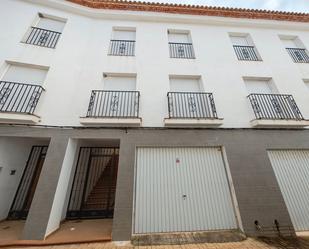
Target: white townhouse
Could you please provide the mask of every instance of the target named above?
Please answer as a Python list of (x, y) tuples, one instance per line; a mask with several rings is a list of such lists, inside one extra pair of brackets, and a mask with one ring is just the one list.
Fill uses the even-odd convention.
[(25, 240), (42, 240), (59, 228), (62, 221), (76, 219), (112, 219), (112, 240), (119, 241), (130, 240), (134, 235), (145, 234), (202, 231), (239, 231), (247, 236), (292, 235), (299, 231), (309, 230), (309, 129), (309, 47), (309, 14), (182, 5), (104, 0), (0, 0), (0, 220), (26, 220), (21, 236)]

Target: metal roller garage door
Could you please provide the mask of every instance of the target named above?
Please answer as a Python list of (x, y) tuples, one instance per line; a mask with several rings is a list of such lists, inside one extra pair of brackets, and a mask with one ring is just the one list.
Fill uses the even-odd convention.
[(236, 229), (237, 225), (225, 167), (220, 148), (137, 148), (137, 157), (135, 181), (135, 211), (134, 234), (145, 233), (197, 231), (228, 229)]
[(309, 230), (309, 150), (273, 150), (268, 152), (268, 154), (276, 176), (283, 196), (289, 212), (291, 217), (292, 222), (296, 231)]

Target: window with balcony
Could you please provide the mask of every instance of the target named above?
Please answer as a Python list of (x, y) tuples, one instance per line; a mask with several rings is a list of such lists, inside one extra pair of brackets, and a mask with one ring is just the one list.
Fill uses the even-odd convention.
[[(140, 95), (139, 91), (136, 91), (136, 76), (134, 75), (108, 74), (104, 74), (104, 84), (102, 88), (104, 90), (92, 90), (91, 94), (87, 113), (85, 118), (80, 123), (87, 124), (115, 124), (115, 123), (127, 125), (138, 126), (140, 125), (139, 110), (139, 101)], [(91, 120), (95, 117), (95, 121)]]
[(57, 44), (62, 32), (65, 25), (65, 20), (61, 18), (51, 16), (39, 13), (37, 18), (33, 26), (31, 26), (24, 38), (23, 41), (24, 43), (50, 48), (55, 48)]
[(292, 36), (279, 36), (285, 47), (288, 53), (292, 59), (295, 63), (309, 63), (309, 54), (304, 45), (300, 40), (298, 37)]
[(248, 34), (230, 34), (230, 38), (232, 42), (234, 50), (238, 59), (238, 60), (249, 61), (261, 61), (261, 58), (257, 51), (251, 38)]
[(109, 53), (109, 55), (118, 56), (135, 56), (135, 46), (136, 32), (134, 28), (122, 28), (114, 27), (113, 30), (112, 34), (112, 38), (110, 42)]
[[(168, 103), (168, 112), (169, 118), (165, 120), (165, 125), (179, 125), (183, 124), (194, 125), (220, 125), (222, 121), (218, 119), (216, 108), (214, 100), (212, 93), (205, 92), (203, 89), (202, 84), (200, 77), (188, 77), (170, 76), (170, 92), (167, 93)], [(204, 120), (212, 120), (210, 122)], [(193, 120), (200, 120), (197, 122)]]
[(191, 59), (195, 59), (195, 56), (190, 34), (189, 31), (168, 30), (168, 36), (169, 48), (170, 58), (176, 58)]
[[(0, 113), (21, 114), (33, 114), (38, 103), (42, 93), (44, 90), (42, 86), (45, 79), (47, 73), (47, 69), (38, 68), (38, 67), (27, 66), (16, 64), (8, 64), (7, 69), (0, 81)], [(8, 117), (9, 119), (13, 117)]]
[[(255, 116), (255, 120), (285, 120), (284, 123), (265, 122), (263, 123), (266, 127), (267, 125), (282, 124), (287, 125), (291, 124), (296, 126), (298, 125), (302, 126), (303, 123), (287, 122), (286, 121), (300, 121), (304, 120), (304, 119), (292, 95), (288, 94), (279, 94), (272, 80), (268, 78), (243, 78), (248, 92), (249, 93), (248, 98)], [(260, 122), (253, 121), (252, 123), (256, 126), (258, 126), (262, 123)]]

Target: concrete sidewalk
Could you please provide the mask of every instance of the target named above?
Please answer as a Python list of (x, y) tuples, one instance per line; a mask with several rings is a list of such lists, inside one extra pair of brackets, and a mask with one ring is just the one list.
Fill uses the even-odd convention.
[(106, 243), (96, 243), (68, 245), (57, 246), (23, 247), (18, 247), (18, 249), (35, 249), (39, 248), (48, 249), (309, 249), (309, 237), (300, 237), (298, 238), (285, 239), (269, 238), (258, 238), (260, 239), (249, 238), (245, 240), (240, 242), (224, 243), (213, 243), (195, 244), (179, 245), (157, 246), (133, 246), (128, 243), (120, 244), (110, 242)]

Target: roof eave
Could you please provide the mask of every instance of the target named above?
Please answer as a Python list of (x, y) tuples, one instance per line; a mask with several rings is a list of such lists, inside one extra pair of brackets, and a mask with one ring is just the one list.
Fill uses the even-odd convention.
[(137, 11), (160, 12), (165, 13), (180, 14), (197, 15), (216, 16), (223, 17), (242, 18), (253, 19), (276, 20), (281, 21), (304, 22), (309, 22), (309, 14), (305, 13), (300, 13), (277, 11), (232, 8), (219, 7), (199, 6), (191, 5), (150, 3), (133, 1), (115, 0), (66, 0), (68, 1), (77, 4), (92, 8), (99, 9), (122, 10)]

